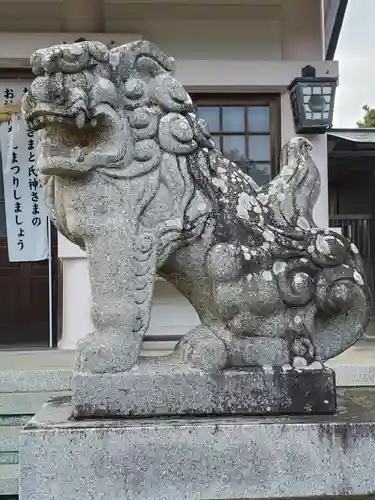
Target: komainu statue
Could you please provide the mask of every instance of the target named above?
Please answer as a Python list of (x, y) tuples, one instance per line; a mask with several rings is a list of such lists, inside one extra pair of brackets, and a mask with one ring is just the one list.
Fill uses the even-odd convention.
[(300, 368), (313, 367), (345, 350), (360, 337), (369, 319), (369, 293), (357, 247), (340, 234), (316, 227), (312, 213), (320, 188), (319, 173), (312, 159), (310, 142), (303, 138), (294, 138), (282, 148), (280, 174), (266, 185), (260, 187), (234, 163), (228, 160), (215, 146), (205, 122), (196, 115), (191, 98), (174, 74), (174, 61), (149, 41), (135, 42), (111, 49), (98, 42), (83, 42), (38, 50), (30, 61), (36, 77), (23, 101), (23, 109), (27, 120), (38, 133), (38, 168), (55, 225), (68, 239), (87, 251), (92, 293), (92, 319), (95, 329), (79, 346), (75, 371), (80, 373), (103, 374), (126, 372), (139, 363), (140, 346), (148, 326), (155, 278), (158, 273), (176, 287), (192, 304), (200, 317), (201, 325), (188, 332), (168, 359), (212, 375), (227, 369), (259, 366)]

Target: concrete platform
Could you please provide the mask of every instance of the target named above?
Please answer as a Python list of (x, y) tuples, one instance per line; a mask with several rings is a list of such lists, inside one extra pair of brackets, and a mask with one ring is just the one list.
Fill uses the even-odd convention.
[(120, 420), (72, 420), (72, 407), (69, 399), (61, 399), (45, 405), (21, 433), (20, 448), (20, 500), (129, 500), (134, 500), (271, 499), (310, 498), (328, 496), (355, 496), (375, 494), (375, 411), (368, 412), (356, 404), (343, 402), (335, 416), (272, 417), (169, 418)]
[[(0, 351), (0, 447), (5, 448), (2, 442), (2, 426), (11, 426), (14, 433), (14, 438), (4, 440), (10, 445), (6, 451), (0, 453), (0, 496), (18, 495), (18, 443), (19, 430), (49, 398), (69, 394), (75, 351), (65, 351), (54, 349), (34, 350), (5, 349)], [(336, 382), (339, 387), (346, 388), (339, 391), (369, 409), (375, 409), (375, 328), (369, 328), (364, 338), (345, 352), (327, 363), (336, 372)], [(173, 350), (174, 342), (148, 343), (148, 350), (143, 350), (144, 354), (165, 354)]]
[(19, 468), (18, 464), (0, 464), (0, 496), (8, 498), (12, 496), (17, 495), (18, 491), (19, 473)]

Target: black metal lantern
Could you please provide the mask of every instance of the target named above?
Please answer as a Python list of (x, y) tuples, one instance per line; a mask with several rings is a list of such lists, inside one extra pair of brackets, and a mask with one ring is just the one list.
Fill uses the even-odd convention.
[(307, 134), (320, 134), (324, 133), (332, 126), (333, 118), (334, 101), (338, 77), (316, 77), (316, 70), (311, 66), (307, 66), (302, 69), (302, 76), (294, 79), (289, 88), (296, 132)]

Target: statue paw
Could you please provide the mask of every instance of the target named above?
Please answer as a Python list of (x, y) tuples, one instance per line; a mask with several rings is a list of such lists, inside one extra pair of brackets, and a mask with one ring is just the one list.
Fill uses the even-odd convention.
[(101, 336), (95, 333), (91, 333), (84, 338), (77, 346), (77, 353), (76, 357), (75, 370), (79, 372), (104, 373), (111, 373), (124, 371), (128, 370), (137, 363), (139, 356), (139, 347), (130, 345), (126, 341), (126, 337), (117, 335), (106, 335)]
[(226, 347), (223, 341), (219, 338), (207, 327), (203, 325), (199, 326), (188, 332), (176, 346), (175, 351), (184, 362), (188, 363), (193, 367), (202, 369), (208, 372), (215, 372), (224, 368), (227, 363), (228, 355)]
[(300, 367), (310, 365), (314, 362), (315, 358), (315, 348), (310, 338), (306, 336), (297, 336), (291, 340), (289, 349), (290, 353), (291, 360), (294, 367)]

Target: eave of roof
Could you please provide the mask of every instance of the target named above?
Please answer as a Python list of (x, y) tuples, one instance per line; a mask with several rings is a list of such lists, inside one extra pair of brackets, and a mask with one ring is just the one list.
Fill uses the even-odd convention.
[(326, 60), (333, 60), (337, 46), (339, 37), (342, 27), (345, 14), (348, 4), (348, 0), (341, 0), (338, 8), (334, 24), (331, 35), (326, 52)]
[(346, 129), (330, 129), (327, 135), (332, 137), (346, 140), (357, 143), (361, 143), (366, 144), (375, 143), (375, 128), (358, 128)]

